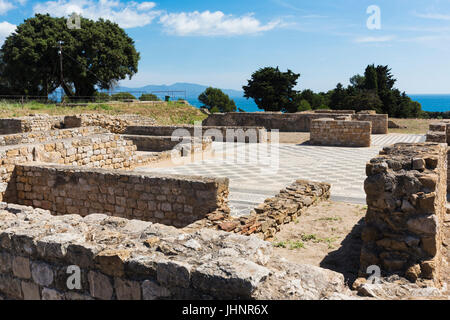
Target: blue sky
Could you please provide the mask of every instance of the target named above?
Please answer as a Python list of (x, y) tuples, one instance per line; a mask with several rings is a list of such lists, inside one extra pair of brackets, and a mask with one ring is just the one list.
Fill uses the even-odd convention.
[[(122, 81), (122, 85), (135, 87), (150, 84), (171, 84), (175, 82), (189, 82), (225, 88), (240, 89), (255, 69), (266, 66), (278, 66), (301, 74), (298, 89), (310, 88), (316, 91), (324, 91), (334, 88), (338, 81), (346, 84), (352, 75), (362, 72), (367, 64), (389, 64), (398, 80), (397, 87), (409, 93), (450, 93), (450, 0), (238, 0), (218, 1), (210, 0), (170, 1), (74, 0), (36, 1), (28, 0), (0, 0), (0, 43), (26, 18), (37, 12), (67, 17), (74, 11), (94, 20), (101, 17), (113, 20), (120, 24), (135, 41), (141, 56), (138, 74), (131, 80)], [(380, 29), (368, 28), (367, 21), (372, 14), (366, 12), (370, 5), (376, 5), (380, 10)]]

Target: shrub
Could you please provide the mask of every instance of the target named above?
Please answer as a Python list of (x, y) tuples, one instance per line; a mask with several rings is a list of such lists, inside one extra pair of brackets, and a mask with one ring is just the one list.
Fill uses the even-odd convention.
[(156, 95), (152, 94), (142, 94), (139, 99), (141, 101), (160, 101), (160, 100)]
[(131, 100), (136, 100), (136, 97), (130, 93), (128, 92), (121, 92), (112, 95), (112, 100), (116, 101)]

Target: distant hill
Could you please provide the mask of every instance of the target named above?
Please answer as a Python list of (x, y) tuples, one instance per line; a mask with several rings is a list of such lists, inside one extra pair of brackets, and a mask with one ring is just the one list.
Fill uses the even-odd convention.
[[(196, 99), (208, 86), (196, 84), (188, 83), (176, 83), (171, 85), (148, 85), (143, 87), (135, 88), (120, 86), (115, 89), (115, 91), (139, 92), (143, 92), (150, 93), (156, 91), (186, 91), (187, 99)], [(230, 89), (222, 89), (222, 91), (230, 96), (230, 98), (243, 97), (243, 91), (241, 91)]]

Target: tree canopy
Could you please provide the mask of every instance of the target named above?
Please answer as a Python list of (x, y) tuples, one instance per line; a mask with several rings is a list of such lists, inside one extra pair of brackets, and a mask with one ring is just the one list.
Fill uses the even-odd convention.
[(253, 98), (258, 107), (266, 111), (296, 112), (299, 106), (297, 99), (296, 100), (297, 92), (294, 88), (300, 75), (295, 73), (288, 69), (287, 72), (280, 71), (279, 68), (267, 67), (266, 68), (262, 68), (253, 73), (247, 85), (243, 87), (244, 93), (244, 97), (249, 98)]
[(219, 112), (223, 113), (236, 111), (236, 106), (234, 100), (231, 100), (228, 95), (221, 90), (216, 88), (209, 87), (202, 93), (198, 96), (199, 101), (203, 103), (206, 108), (212, 112)]
[(0, 87), (6, 87), (9, 94), (20, 94), (46, 96), (51, 93), (61, 85), (58, 49), (59, 41), (63, 42), (63, 51), (64, 91), (67, 96), (93, 96), (97, 89), (110, 89), (117, 81), (132, 77), (138, 70), (138, 63), (140, 56), (134, 46), (134, 41), (117, 24), (110, 21), (101, 19), (97, 21), (81, 18), (81, 29), (68, 29), (65, 18), (55, 18), (48, 15), (37, 14), (26, 20), (18, 26), (15, 32), (6, 39), (1, 49), (0, 67), (2, 72), (0, 82)]
[(393, 76), (389, 67), (380, 65), (376, 66), (373, 64), (367, 66), (363, 75), (355, 75), (350, 80), (350, 85), (345, 89), (340, 82), (330, 94), (329, 108), (337, 110), (342, 109), (350, 109), (358, 111), (363, 110), (375, 110), (379, 113), (385, 113), (392, 117), (401, 117), (405, 118), (412, 117), (419, 117), (424, 114), (419, 103), (411, 100), (407, 95), (394, 87), (397, 80)]

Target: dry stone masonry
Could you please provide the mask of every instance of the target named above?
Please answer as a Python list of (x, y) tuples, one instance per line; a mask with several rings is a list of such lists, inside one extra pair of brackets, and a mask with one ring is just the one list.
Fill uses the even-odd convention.
[(367, 165), (367, 178), (365, 182), (365, 188), (368, 208), (365, 220), (366, 226), (362, 234), (363, 246), (361, 253), (361, 271), (364, 275), (368, 266), (375, 265), (379, 266), (384, 274), (398, 274), (414, 281), (421, 279), (433, 280), (437, 286), (441, 282), (442, 244), (443, 236), (442, 232), (444, 216), (446, 212), (447, 182), (447, 148), (446, 144), (428, 143), (419, 144), (398, 144), (384, 149), (377, 158), (372, 159)]
[(352, 147), (370, 147), (371, 143), (371, 138), (372, 124), (368, 121), (358, 121), (336, 120), (328, 118), (322, 118), (324, 119), (313, 120), (311, 125), (310, 138), (310, 143), (313, 145), (333, 146)]
[(231, 232), (243, 235), (255, 235), (265, 240), (273, 239), (274, 235), (280, 230), (280, 226), (291, 222), (297, 219), (309, 207), (323, 200), (329, 199), (331, 186), (329, 184), (302, 180), (297, 180), (274, 197), (268, 199), (253, 210), (249, 215), (238, 217), (230, 216), (228, 207), (222, 207), (214, 212), (210, 213), (206, 218), (188, 226), (189, 229), (210, 228)]
[[(327, 299), (337, 294), (349, 291), (345, 287), (343, 275), (317, 267), (286, 262), (274, 257), (271, 244), (258, 239), (204, 228), (190, 234), (170, 227), (137, 220), (130, 220), (98, 214), (82, 217), (78, 215), (52, 216), (48, 211), (0, 203), (0, 298), (39, 300), (112, 300), (201, 299)], [(79, 287), (68, 287), (69, 267), (79, 268), (81, 279)]]
[(261, 127), (239, 126), (240, 127), (220, 126), (128, 126), (124, 133), (131, 135), (152, 136), (165, 136), (172, 137), (170, 136), (193, 137), (211, 137), (214, 141), (225, 142), (265, 143), (267, 140), (267, 132), (265, 128)]
[(0, 146), (5, 146), (23, 144), (38, 143), (47, 142), (52, 140), (73, 138), (78, 137), (83, 137), (95, 134), (106, 133), (109, 132), (100, 127), (87, 127), (83, 128), (67, 129), (60, 130), (42, 131), (38, 131), (6, 135), (0, 135)]
[(54, 129), (58, 129), (62, 128), (62, 124), (64, 117), (62, 116), (36, 115), (31, 115), (31, 116), (16, 118), (8, 118), (0, 119), (0, 134), (10, 134), (27, 132), (42, 131), (49, 131)]
[(277, 129), (281, 132), (309, 132), (310, 130), (312, 121), (316, 119), (324, 118), (324, 114), (328, 118), (338, 119), (346, 115), (352, 120), (359, 121), (370, 121), (372, 124), (372, 134), (388, 134), (388, 114), (374, 114), (370, 112), (362, 111), (356, 114), (352, 111), (321, 111), (312, 112), (288, 113), (266, 112), (246, 113), (232, 112), (223, 114), (219, 113), (211, 114), (203, 122), (203, 126), (250, 126), (263, 127), (269, 130)]
[[(450, 120), (443, 120), (442, 122), (438, 122), (432, 123), (429, 126), (429, 130), (426, 137), (426, 141), (429, 142), (445, 143), (449, 144), (450, 142)], [(450, 167), (448, 167), (447, 176), (447, 185), (450, 185)], [(448, 152), (447, 162), (450, 163), (450, 152)]]
[(64, 128), (73, 128), (84, 127), (99, 126), (104, 128), (113, 133), (124, 133), (124, 132), (128, 126), (139, 124), (140, 125), (153, 125), (156, 123), (154, 119), (134, 114), (113, 115), (97, 114), (79, 114), (81, 115), (69, 116), (64, 117)]
[(57, 215), (76, 214), (83, 216), (93, 213), (102, 213), (118, 217), (154, 222), (181, 227), (203, 218), (209, 213), (222, 208), (227, 208), (228, 186), (229, 182), (227, 178), (214, 178), (192, 177), (172, 175), (152, 175), (136, 172), (83, 169), (78, 167), (49, 165), (16, 165), (15, 174), (15, 188), (17, 192), (17, 199), (16, 203), (46, 209)]

